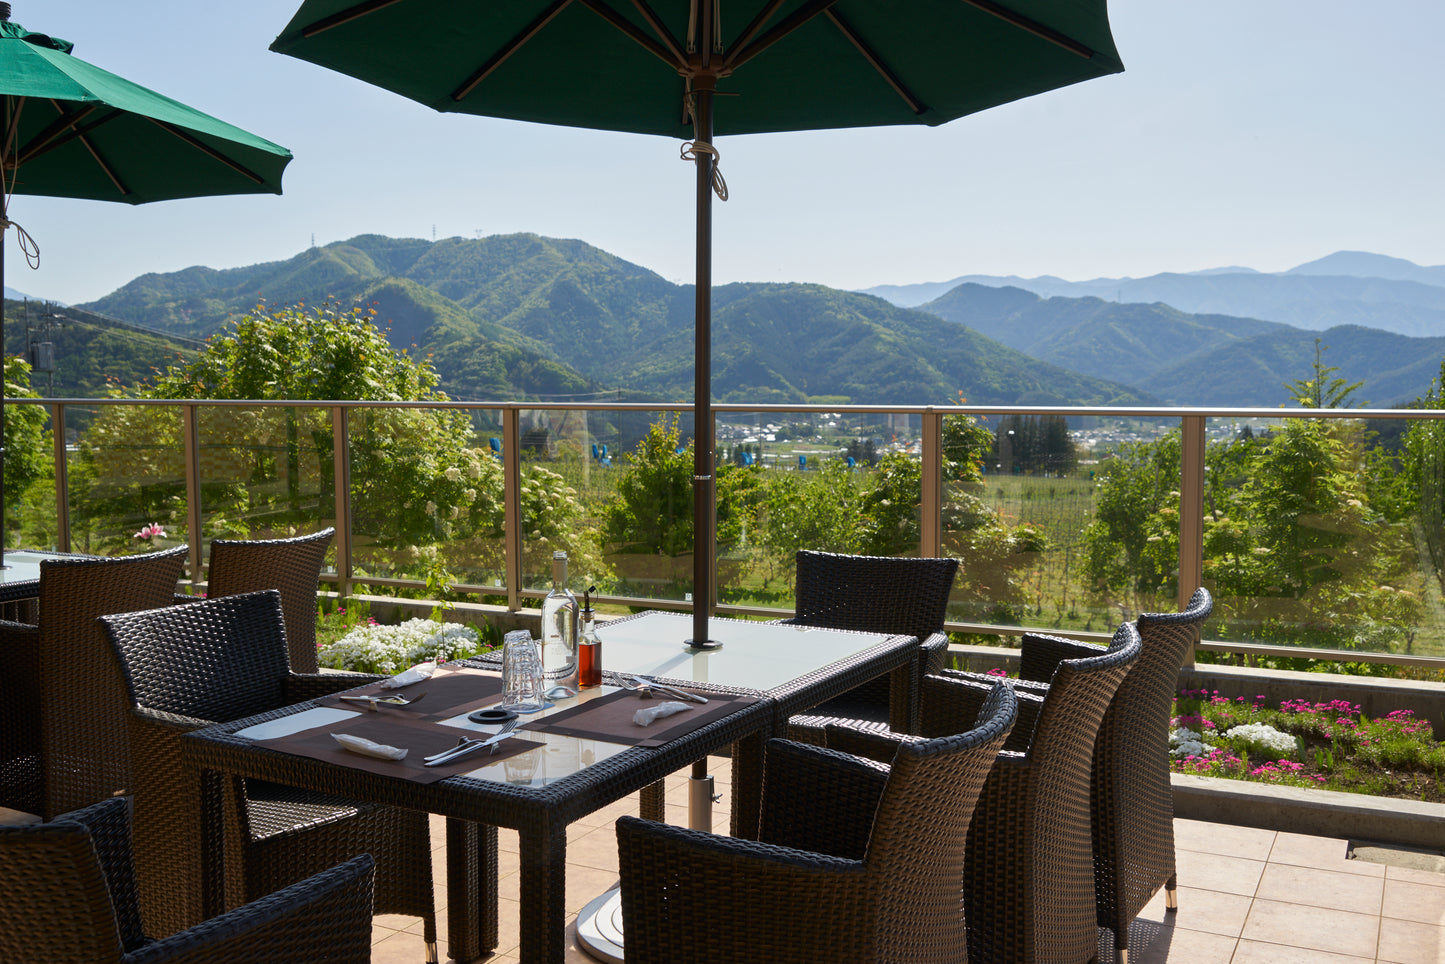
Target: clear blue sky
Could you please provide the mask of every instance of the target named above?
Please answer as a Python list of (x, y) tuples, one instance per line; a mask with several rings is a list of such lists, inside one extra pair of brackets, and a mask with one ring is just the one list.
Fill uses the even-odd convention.
[[(844, 288), (941, 280), (967, 273), (1057, 275), (1073, 280), (1241, 265), (1276, 272), (1341, 249), (1373, 251), (1426, 264), (1445, 264), (1445, 56), (1445, 2), (1398, 0), (1381, 4), (1318, 0), (1113, 0), (1109, 13), (1126, 72), (967, 117), (943, 127), (758, 135), (718, 140), (732, 199), (715, 207), (715, 281), (813, 281)], [(142, 273), (202, 265), (223, 268), (288, 258), (307, 247), (368, 233), (427, 238), (521, 232), (581, 239), (680, 282), (692, 280), (692, 174), (673, 141), (435, 113), (403, 98), (266, 50), (300, 1), (15, 0), (15, 22), (74, 41), (76, 55), (292, 149), (283, 195), (173, 201), (139, 207), (16, 196), (9, 212), (42, 246), (41, 270), (30, 272), (7, 231), (6, 283), (30, 294), (75, 303), (97, 298)]]

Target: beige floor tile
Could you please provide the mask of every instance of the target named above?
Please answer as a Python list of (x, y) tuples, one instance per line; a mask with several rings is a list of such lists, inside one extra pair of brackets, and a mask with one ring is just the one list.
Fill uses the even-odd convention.
[(1393, 964), (1445, 964), (1445, 928), (1433, 925), (1388, 918), (1382, 919), (1378, 953), (1378, 961)]
[(574, 865), (609, 871), (615, 875), (618, 871), (618, 848), (615, 830), (610, 826), (594, 830), (575, 839), (569, 841), (567, 861), (569, 868)]
[(1251, 905), (1251, 897), (1194, 888), (1181, 887), (1178, 891), (1178, 909), (1171, 914), (1166, 909), (1164, 891), (1160, 891), (1140, 913), (1139, 921), (1152, 923), (1166, 927), (1237, 937), (1241, 933)]
[(1248, 896), (1253, 896), (1265, 866), (1265, 861), (1187, 851), (1179, 851), (1176, 856), (1179, 880), (1186, 881), (1194, 888)]
[[(421, 936), (402, 932), (372, 946), (371, 964), (423, 964), (426, 960), (426, 948)], [(446, 947), (439, 942), (438, 947), (438, 958), (446, 961), (448, 954)]]
[(1407, 867), (1384, 866), (1385, 878), (1389, 880), (1401, 880), (1423, 885), (1445, 887), (1445, 874)]
[(1374, 964), (1374, 956), (1361, 957), (1255, 941), (1240, 940), (1232, 960), (1232, 964)]
[[(1129, 959), (1132, 964), (1229, 964), (1238, 941), (1233, 937), (1166, 927), (1147, 921), (1137, 921), (1130, 929), (1130, 944)], [(1102, 948), (1100, 962), (1112, 962), (1111, 948)]]
[(1255, 899), (1241, 936), (1241, 945), (1246, 941), (1294, 947), (1315, 952), (1328, 952), (1345, 956), (1374, 959), (1379, 933), (1379, 917), (1285, 902)]
[(1381, 878), (1346, 873), (1331, 869), (1318, 869), (1271, 862), (1265, 869), (1255, 896), (1259, 898), (1294, 903), (1307, 903), (1312, 906), (1376, 915), (1380, 914), (1385, 880)]
[(1411, 881), (1386, 878), (1382, 913), (1384, 917), (1437, 925), (1445, 924), (1445, 888), (1416, 883)]
[(1242, 857), (1261, 861), (1267, 859), (1276, 835), (1275, 831), (1233, 826), (1177, 818), (1174, 822), (1176, 851), (1187, 850), (1219, 855)]
[(1272, 863), (1284, 864), (1350, 872), (1373, 876), (1380, 875), (1378, 869), (1381, 865), (1348, 859), (1348, 840), (1279, 832), (1268, 859)]

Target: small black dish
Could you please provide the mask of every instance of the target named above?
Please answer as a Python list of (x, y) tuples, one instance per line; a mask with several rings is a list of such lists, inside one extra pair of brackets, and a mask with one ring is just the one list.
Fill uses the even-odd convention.
[(484, 724), (501, 724), (516, 718), (516, 713), (508, 709), (497, 707), (492, 707), (486, 709), (475, 711), (468, 715), (468, 720), (475, 723)]

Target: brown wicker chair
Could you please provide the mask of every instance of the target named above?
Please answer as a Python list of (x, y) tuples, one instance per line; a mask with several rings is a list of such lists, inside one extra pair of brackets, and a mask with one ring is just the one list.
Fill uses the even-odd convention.
[(789, 738), (818, 745), (824, 744), (824, 729), (830, 724), (840, 723), (883, 731), (915, 732), (917, 691), (922, 676), (942, 668), (947, 652), (947, 636), (942, 632), (948, 600), (958, 566), (958, 559), (854, 556), (804, 550), (796, 553), (796, 615), (780, 622), (855, 631), (913, 635), (922, 642), (910, 685), (904, 692), (891, 692), (889, 677), (875, 680), (789, 720)]
[[(195, 924), (202, 916), (200, 774), (180, 760), (181, 734), (213, 723), (237, 719), (343, 690), (378, 677), (360, 674), (296, 674), (289, 671), (279, 593), (271, 590), (144, 612), (103, 617), (102, 623), (129, 694), (129, 740), (136, 764), (135, 817), (142, 904), (148, 929), (160, 934)], [(227, 863), (228, 891), (232, 904), (259, 896), (353, 855), (369, 851), (377, 860), (375, 911), (422, 917), (430, 961), (436, 961), (436, 934), (427, 813), (367, 804), (254, 780), (234, 779), (228, 850), (241, 858)]]
[(42, 824), (0, 828), (0, 960), (16, 964), (44, 961), (50, 964), (116, 964), (123, 962), (209, 962), (366, 964), (371, 958), (370, 894), (374, 861), (365, 854), (191, 929), (154, 942), (144, 935), (136, 900), (128, 799), (113, 798)]
[(668, 964), (705, 955), (719, 961), (759, 960), (777, 964), (876, 964), (941, 964), (960, 960), (966, 935), (959, 881), (964, 870), (966, 831), (976, 797), (1013, 722), (1016, 708), (1013, 692), (1000, 683), (983, 703), (974, 730), (933, 740), (902, 737), (888, 767), (828, 749), (782, 740), (768, 742), (761, 842), (724, 837), (624, 816), (616, 823), (628, 964)]
[[(1202, 586), (1194, 592), (1184, 612), (1139, 615), (1136, 624), (1142, 640), (1142, 655), (1121, 684), (1104, 717), (1095, 746), (1092, 781), (1093, 845), (1098, 924), (1113, 931), (1115, 949), (1121, 964), (1127, 960), (1128, 927), (1161, 887), (1165, 887), (1168, 909), (1178, 906), (1169, 757), (1169, 719), (1180, 667), (1191, 645), (1198, 641), (1202, 624), (1212, 611), (1212, 597)], [(1035, 650), (1029, 654), (1022, 674), (1034, 680), (1047, 680), (1052, 673), (1050, 654)]]
[(320, 572), (335, 532), (334, 528), (328, 527), (312, 535), (272, 540), (215, 540), (211, 541), (207, 586), (208, 599), (270, 589), (280, 590), (292, 672), (315, 674), (318, 670), (316, 651), (316, 598)]
[(97, 616), (170, 605), (186, 561), (186, 547), (161, 552), (118, 558), (83, 557), (43, 561), (40, 565), (38, 625), (0, 621), (0, 652), (6, 657), (8, 697), (0, 705), (0, 804), (51, 817), (129, 790), (131, 773), (124, 729), (122, 693)]
[[(1088, 962), (1097, 955), (1098, 934), (1094, 882), (1090, 790), (1094, 745), (1098, 729), (1121, 681), (1141, 656), (1140, 636), (1133, 623), (1121, 624), (1107, 650), (1096, 645), (1043, 636), (1031, 636), (1029, 645), (1058, 655), (1048, 686), (1018, 685), (1019, 719), (980, 796), (969, 831), (965, 889), (969, 959), (975, 963)], [(956, 732), (969, 723), (992, 678), (947, 671), (925, 678), (921, 694), (920, 732), (925, 736)]]

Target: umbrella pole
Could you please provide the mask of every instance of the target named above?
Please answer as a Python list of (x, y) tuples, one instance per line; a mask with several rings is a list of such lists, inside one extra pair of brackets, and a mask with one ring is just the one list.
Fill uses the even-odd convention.
[[(708, 637), (708, 625), (713, 603), (713, 568), (716, 542), (715, 527), (714, 429), (711, 402), (711, 243), (713, 179), (715, 156), (699, 150), (696, 154), (696, 218), (694, 464), (694, 554), (693, 634), (686, 644), (696, 648), (714, 648), (720, 644)], [(711, 145), (713, 130), (713, 92), (710, 84), (695, 84), (693, 106), (695, 140)]]

